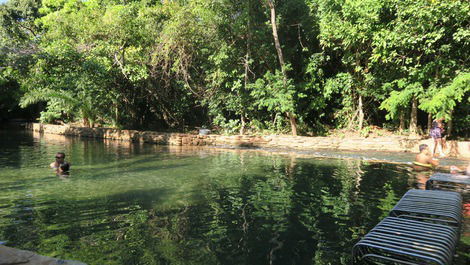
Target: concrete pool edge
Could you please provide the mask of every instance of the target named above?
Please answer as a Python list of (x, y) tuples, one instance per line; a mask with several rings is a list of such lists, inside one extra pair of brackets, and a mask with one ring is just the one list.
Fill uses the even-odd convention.
[[(26, 128), (38, 133), (74, 136), (102, 139), (160, 144), (165, 145), (188, 146), (222, 146), (264, 148), (277, 148), (297, 150), (326, 149), (344, 151), (372, 151), (409, 152), (416, 153), (420, 144), (427, 144), (432, 147), (433, 143), (432, 139), (425, 139), (400, 136), (374, 137), (347, 137), (343, 138), (337, 137), (318, 137), (275, 135), (256, 136), (254, 135), (235, 135), (231, 136), (219, 135), (199, 135), (179, 133), (166, 133), (151, 131), (124, 130), (109, 128), (95, 128), (77, 127), (66, 125), (57, 125), (34, 123), (27, 123)], [(470, 159), (470, 141), (447, 141), (449, 157), (461, 159)]]

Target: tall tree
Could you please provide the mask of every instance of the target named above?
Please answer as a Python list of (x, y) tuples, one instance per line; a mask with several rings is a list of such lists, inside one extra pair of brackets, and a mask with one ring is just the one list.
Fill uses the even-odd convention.
[[(384, 25), (382, 16), (380, 15), (386, 1), (368, 0), (334, 1), (336, 0), (322, 0), (314, 2), (318, 9), (320, 24), (320, 38), (322, 47), (326, 52), (335, 56), (340, 56), (345, 71), (340, 71), (337, 76), (331, 79), (332, 88), (336, 88), (335, 93), (339, 93), (342, 97), (343, 110), (342, 117), (348, 128), (356, 127), (360, 130), (364, 126), (365, 110), (365, 98), (375, 101), (380, 98), (381, 91), (375, 91), (375, 81), (370, 72), (371, 54), (373, 49), (372, 42), (374, 33), (380, 30)], [(339, 85), (347, 79), (351, 86), (346, 87)]]
[(0, 118), (6, 118), (17, 113), (21, 113), (18, 106), (19, 100), (24, 93), (21, 87), (21, 80), (25, 79), (30, 68), (34, 61), (34, 56), (39, 50), (39, 39), (41, 32), (41, 28), (34, 22), (40, 15), (38, 11), (41, 5), (41, 1), (35, 0), (11, 0), (0, 5), (0, 95)]
[[(283, 54), (278, 34), (276, 11), (274, 0), (265, 0), (268, 7), (270, 11), (270, 20), (274, 42), (278, 57), (283, 79), (284, 86), (287, 86), (288, 79), (286, 65)], [(297, 126), (296, 122), (295, 115), (292, 111), (287, 111), (286, 114), (290, 122), (292, 134), (295, 136), (297, 135)]]

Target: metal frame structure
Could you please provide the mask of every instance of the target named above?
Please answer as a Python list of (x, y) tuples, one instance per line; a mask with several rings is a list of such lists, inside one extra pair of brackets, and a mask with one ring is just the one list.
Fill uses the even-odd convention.
[(442, 265), (451, 264), (453, 256), (459, 237), (458, 229), (451, 226), (424, 222), (395, 217), (388, 217), (383, 220), (375, 227), (360, 241), (353, 248), (354, 263), (371, 264), (395, 264), (418, 265), (428, 264), (431, 265)]
[(414, 189), (408, 191), (391, 211), (389, 216), (413, 219), (451, 225), (458, 227), (460, 226), (462, 218), (462, 196), (458, 193), (449, 191), (431, 190), (420, 190)]
[(426, 190), (433, 190), (437, 188), (440, 189), (448, 190), (466, 193), (470, 192), (470, 176), (444, 173), (434, 173), (426, 183)]
[(446, 265), (451, 264), (454, 252), (460, 236), (460, 226), (462, 218), (462, 197), (459, 193), (451, 191), (427, 190), (409, 190), (400, 200), (392, 210), (389, 215), (378, 224), (353, 247), (354, 264), (393, 264), (416, 265)]

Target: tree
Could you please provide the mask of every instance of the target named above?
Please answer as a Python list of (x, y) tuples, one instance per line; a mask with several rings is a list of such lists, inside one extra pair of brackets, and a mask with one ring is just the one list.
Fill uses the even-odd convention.
[(374, 91), (374, 76), (371, 75), (371, 56), (373, 48), (371, 40), (373, 39), (374, 33), (380, 30), (384, 25), (381, 12), (385, 5), (386, 1), (369, 0), (345, 1), (322, 0), (313, 3), (318, 9), (320, 24), (320, 43), (325, 51), (336, 56), (340, 56), (342, 65), (345, 71), (341, 71), (329, 82), (338, 82), (345, 77), (346, 72), (352, 82), (349, 88), (334, 85), (339, 89), (333, 92), (342, 95), (343, 110), (340, 115), (344, 118), (343, 123), (348, 123), (348, 128), (352, 128), (353, 125), (360, 130), (363, 127), (365, 114), (364, 109), (365, 98), (370, 96), (373, 101), (380, 91)]
[[(266, 0), (266, 4), (268, 5), (270, 12), (270, 21), (272, 29), (272, 33), (277, 53), (282, 74), (284, 86), (286, 90), (288, 85), (288, 80), (286, 64), (284, 58), (278, 34), (277, 24), (276, 19), (277, 19), (275, 6), (273, 0)], [(289, 108), (284, 108), (286, 112), (285, 112), (290, 122), (292, 133), (295, 137), (297, 134), (297, 126), (295, 118), (295, 114), (293, 112), (293, 106)], [(275, 93), (279, 93), (282, 91), (275, 91)]]
[[(42, 114), (43, 122), (50, 122), (60, 117), (60, 112), (67, 113), (69, 114), (78, 112), (77, 117), (83, 119), (83, 125), (87, 127), (93, 127), (97, 119), (97, 110), (90, 102), (90, 98), (78, 98), (67, 92), (62, 92), (42, 90), (35, 90), (26, 94), (22, 99), (19, 106), (25, 107), (42, 101), (49, 102), (49, 107), (48, 112)], [(55, 108), (56, 112), (53, 111)]]
[(34, 22), (39, 16), (40, 1), (32, 0), (11, 0), (0, 5), (0, 89), (1, 93), (0, 100), (0, 119), (10, 117), (10, 116), (21, 112), (18, 107), (19, 100), (23, 93), (20, 82), (26, 76), (30, 66), (33, 62), (34, 54), (38, 52), (38, 35), (42, 31)]
[(263, 0), (126, 1), (104, 0), (12, 0), (0, 6), (0, 74), (5, 98), (0, 106), (11, 114), (19, 111), (15, 106), (25, 92), (25, 102), (34, 102), (32, 98), (40, 98), (42, 103), (30, 105), (44, 108), (42, 120), (49, 122), (59, 119), (69, 122), (83, 120), (84, 113), (79, 111), (75, 104), (56, 97), (46, 98), (40, 94), (59, 93), (86, 101), (97, 109), (92, 116), (97, 124), (125, 128), (164, 130), (182, 130), (197, 126), (210, 126), (222, 132), (244, 134), (247, 130), (321, 134), (334, 127), (360, 130), (366, 125), (397, 126), (402, 131), (407, 123), (411, 132), (415, 132), (426, 122), (417, 119), (427, 112), (429, 124), (433, 116), (444, 115), (449, 121), (457, 119), (455, 131), (461, 134), (468, 125), (464, 100), (466, 91), (450, 92), (453, 80), (461, 80), (468, 71), (470, 46), (468, 25), (470, 2), (461, 0), (430, 1), (426, 0), (295, 0), (285, 1)]
[[(419, 107), (424, 110), (431, 114), (437, 118), (443, 118), (446, 120), (451, 121), (454, 110), (459, 103), (467, 104), (470, 103), (470, 73), (462, 72), (457, 75), (451, 83), (438, 89), (434, 89), (431, 97), (423, 100)], [(450, 124), (447, 133), (450, 135), (452, 132), (452, 127)]]
[(419, 108), (425, 111), (431, 110), (424, 103), (457, 75), (458, 71), (465, 70), (468, 66), (468, 56), (463, 55), (468, 48), (468, 43), (461, 38), (469, 33), (466, 27), (468, 21), (470, 6), (468, 1), (424, 1), (391, 1), (395, 18), (390, 23), (390, 27), (385, 28), (377, 34), (374, 40), (374, 51), (373, 58), (380, 70), (389, 69), (390, 77), (384, 79), (384, 84), (392, 97), (383, 102), (382, 107), (390, 113), (389, 118), (394, 118), (397, 112), (402, 112), (411, 105), (410, 132), (417, 132), (417, 112)]

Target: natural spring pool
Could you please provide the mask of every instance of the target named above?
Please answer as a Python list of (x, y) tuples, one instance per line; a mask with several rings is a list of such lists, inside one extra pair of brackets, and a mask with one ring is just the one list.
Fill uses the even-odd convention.
[[(162, 146), (46, 135), (42, 136), (22, 131), (0, 131), (0, 239), (8, 246), (35, 251), (42, 255), (79, 260), (91, 265), (172, 264), (247, 264), (251, 265), (278, 264), (351, 264), (351, 247), (376, 224), (380, 221), (407, 190), (418, 186), (423, 180), (403, 165), (369, 162), (357, 159), (322, 158), (248, 150)], [(57, 151), (64, 151), (72, 165), (70, 177), (58, 177), (48, 166)], [(467, 256), (460, 253), (454, 264), (465, 264)], [(463, 242), (460, 252), (469, 250)]]

